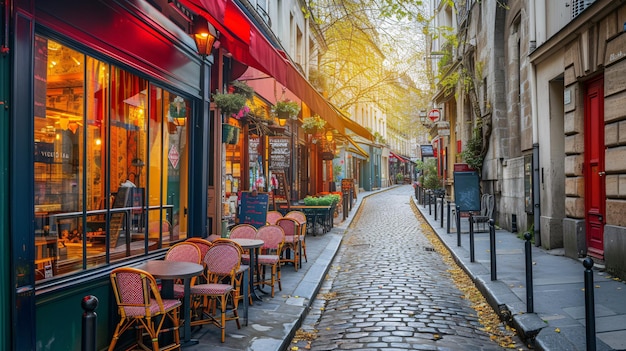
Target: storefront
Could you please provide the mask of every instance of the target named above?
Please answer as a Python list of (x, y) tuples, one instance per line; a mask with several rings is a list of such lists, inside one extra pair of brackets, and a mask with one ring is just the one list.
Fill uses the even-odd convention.
[(97, 345), (102, 348), (109, 344), (110, 329), (117, 316), (111, 294), (108, 274), (112, 268), (160, 256), (173, 243), (189, 236), (207, 235), (207, 193), (214, 180), (211, 140), (215, 135), (207, 97), (211, 57), (198, 55), (185, 18), (177, 20), (170, 7), (158, 9), (145, 2), (103, 2), (95, 1), (57, 2), (37, 1), (29, 3), (15, 2), (11, 16), (12, 38), (10, 50), (11, 88), (10, 132), (12, 137), (9, 147), (10, 171), (9, 211), (12, 258), (11, 285), (16, 288), (11, 305), (12, 325), (11, 350), (27, 350), (45, 348), (51, 350), (80, 349), (82, 296), (94, 295), (99, 299)]

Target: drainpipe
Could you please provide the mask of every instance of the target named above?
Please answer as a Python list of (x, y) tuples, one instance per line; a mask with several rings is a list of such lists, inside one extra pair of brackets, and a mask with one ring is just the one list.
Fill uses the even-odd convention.
[[(535, 245), (541, 247), (541, 235), (540, 218), (541, 214), (540, 203), (540, 174), (539, 151), (538, 121), (537, 102), (536, 68), (534, 64), (530, 63), (530, 81), (531, 99), (532, 129), (533, 151), (533, 171), (532, 175), (533, 195), (533, 221)], [(535, 0), (529, 0), (529, 53), (536, 49), (537, 24), (535, 20), (537, 14)]]

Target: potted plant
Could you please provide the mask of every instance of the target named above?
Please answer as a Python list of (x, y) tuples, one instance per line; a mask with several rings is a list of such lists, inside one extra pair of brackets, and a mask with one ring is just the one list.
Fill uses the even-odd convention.
[(229, 87), (228, 92), (224, 93), (221, 93), (217, 91), (212, 95), (213, 100), (222, 113), (226, 116), (230, 116), (239, 119), (245, 116), (250, 110), (246, 105), (246, 102), (254, 96), (254, 90), (244, 82), (237, 81), (233, 81)]
[(273, 115), (280, 119), (286, 119), (288, 118), (295, 119), (300, 111), (300, 106), (296, 102), (286, 99), (288, 100), (281, 100), (277, 101), (275, 105), (272, 107), (271, 111)]
[(326, 121), (321, 118), (320, 116), (316, 115), (313, 116), (304, 118), (303, 120), (302, 127), (305, 133), (310, 134), (314, 134), (323, 131)]

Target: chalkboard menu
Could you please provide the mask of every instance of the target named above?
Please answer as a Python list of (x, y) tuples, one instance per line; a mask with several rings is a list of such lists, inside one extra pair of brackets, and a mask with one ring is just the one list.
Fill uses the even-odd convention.
[(459, 208), (460, 212), (467, 212), (480, 211), (481, 209), (480, 199), (479, 180), (477, 172), (473, 171), (469, 171), (467, 172), (454, 172), (454, 187), (455, 203)]
[(289, 193), (287, 186), (286, 176), (284, 171), (272, 171), (272, 175), (276, 177), (277, 182), (277, 186), (275, 190), (275, 196), (278, 197), (288, 199), (288, 197), (287, 197)]
[(269, 137), (269, 169), (287, 169), (290, 165), (291, 150), (289, 137)]
[(249, 224), (257, 228), (263, 227), (266, 223), (267, 214), (269, 198), (269, 194), (265, 193), (256, 193), (255, 197), (253, 192), (241, 192), (241, 200), (239, 218), (239, 224)]

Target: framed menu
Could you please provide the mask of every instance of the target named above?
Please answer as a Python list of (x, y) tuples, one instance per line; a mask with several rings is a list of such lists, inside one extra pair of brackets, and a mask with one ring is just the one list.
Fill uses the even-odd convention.
[(266, 223), (269, 198), (269, 193), (245, 192), (241, 192), (241, 199), (239, 215), (239, 224), (249, 224), (257, 228), (265, 225)]
[(274, 169), (283, 170), (289, 168), (290, 164), (291, 154), (290, 137), (269, 137), (269, 169), (276, 170)]

